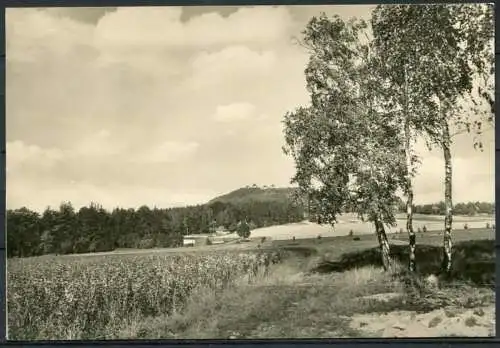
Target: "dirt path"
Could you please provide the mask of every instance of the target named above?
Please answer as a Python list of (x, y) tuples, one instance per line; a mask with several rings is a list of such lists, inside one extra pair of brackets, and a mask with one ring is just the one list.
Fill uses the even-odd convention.
[(448, 308), (436, 310), (425, 314), (416, 314), (415, 312), (403, 311), (391, 312), (383, 315), (377, 314), (370, 314), (356, 315), (352, 318), (351, 327), (365, 332), (367, 336), (376, 337), (448, 337), (452, 336), (471, 337), (486, 337), (495, 335), (495, 308), (493, 304), (489, 306), (474, 309), (452, 308)]

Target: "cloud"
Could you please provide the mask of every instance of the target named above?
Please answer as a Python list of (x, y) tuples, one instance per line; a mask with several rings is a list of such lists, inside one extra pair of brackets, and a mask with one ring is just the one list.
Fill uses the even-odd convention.
[(230, 122), (244, 120), (248, 119), (254, 116), (255, 106), (249, 103), (235, 103), (227, 105), (218, 106), (215, 113), (214, 117), (215, 121), (220, 122)]
[[(207, 201), (214, 197), (219, 192), (209, 191), (203, 191), (191, 192), (165, 188), (161, 186), (141, 185), (112, 185), (100, 186), (87, 182), (69, 181), (52, 186), (38, 186), (33, 183), (21, 184), (17, 182), (10, 183), (7, 193), (7, 203), (16, 207), (26, 206), (41, 213), (48, 206), (57, 209), (62, 201), (61, 196), (66, 201), (70, 201), (76, 209), (88, 205), (92, 202), (99, 203), (105, 208), (110, 210), (116, 207), (137, 208), (143, 205), (162, 207), (170, 207), (192, 205)], [(25, 200), (28, 195), (30, 197), (29, 201)]]
[[(483, 152), (473, 150), (472, 136), (468, 134), (463, 134), (455, 137), (451, 148), (452, 158), (452, 190), (454, 202), (483, 201), (494, 201), (495, 172), (494, 165), (495, 150), (492, 140), (494, 135), (492, 131), (483, 136), (485, 147)], [(418, 170), (418, 174), (414, 181), (415, 201), (421, 203), (429, 203), (444, 200), (444, 180), (445, 166), (442, 151), (438, 146), (429, 151), (421, 138), (415, 147), (416, 151), (421, 155), (422, 163)]]
[[(452, 160), (453, 176), (453, 198), (454, 202), (482, 201), (494, 201), (495, 194), (494, 183), (495, 179), (494, 172), (494, 161), (493, 157), (489, 163), (484, 161), (481, 158), (469, 159), (456, 158)], [(416, 193), (415, 202), (428, 203), (444, 200), (444, 161), (441, 157), (430, 156), (425, 158), (414, 184)]]
[(7, 142), (6, 147), (6, 166), (9, 171), (17, 170), (21, 167), (26, 166), (25, 168), (29, 168), (29, 166), (35, 166), (46, 169), (54, 166), (57, 162), (62, 160), (65, 156), (65, 152), (60, 149), (54, 148), (47, 148), (49, 149), (42, 148), (36, 145), (30, 145), (18, 140), (19, 141)]
[(123, 149), (120, 145), (113, 141), (112, 135), (109, 131), (105, 129), (101, 129), (95, 133), (90, 134), (81, 141), (75, 145), (74, 150), (72, 151), (75, 156), (96, 157), (105, 157), (117, 155), (121, 153)]
[(292, 24), (292, 19), (288, 11), (282, 7), (276, 8), (270, 7), (242, 8), (225, 18), (215, 12), (205, 13), (192, 18), (186, 22), (181, 22), (182, 8), (178, 7), (132, 7), (128, 8), (121, 8), (104, 16), (98, 23), (96, 30), (96, 45), (107, 49), (111, 47), (138, 47), (193, 47), (197, 49), (215, 45), (247, 44), (251, 43), (268, 44), (278, 41), (288, 34), (288, 30)]
[(239, 45), (240, 46), (230, 46), (223, 49), (212, 52), (203, 52), (195, 55), (191, 62), (191, 76), (186, 82), (196, 90), (205, 91), (209, 88), (213, 90), (220, 89), (227, 89), (242, 88), (246, 89), (244, 85), (252, 86), (252, 81), (257, 81), (268, 78), (278, 61), (275, 53), (270, 50), (255, 51), (248, 47)]
[(183, 161), (187, 160), (191, 156), (195, 154), (198, 149), (199, 144), (195, 142), (179, 142), (167, 141), (140, 156), (138, 159), (139, 162), (154, 163), (174, 162)]
[(83, 46), (90, 44), (92, 39), (93, 30), (92, 26), (78, 23), (68, 18), (51, 16), (42, 10), (38, 9), (9, 9), (6, 18), (6, 47), (8, 60), (28, 61), (32, 62), (45, 56), (58, 55), (67, 55), (74, 47)]
[(192, 66), (195, 72), (200, 72), (203, 70), (208, 70), (216, 73), (222, 71), (227, 64), (228, 63), (233, 63), (229, 72), (229, 73), (236, 72), (241, 69), (242, 72), (252, 73), (256, 70), (268, 70), (276, 61), (276, 57), (272, 51), (265, 51), (257, 52), (245, 46), (237, 45), (239, 46), (230, 46), (215, 52), (203, 52), (197, 56), (192, 62)]

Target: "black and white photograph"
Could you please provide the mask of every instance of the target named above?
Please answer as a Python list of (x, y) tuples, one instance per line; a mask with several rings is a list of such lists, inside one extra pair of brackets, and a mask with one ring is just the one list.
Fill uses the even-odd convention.
[(203, 6), (6, 8), (6, 265), (7, 340), (15, 340), (216, 339), (229, 340), (258, 339), (440, 337), (486, 337), (495, 335), (495, 101), (494, 6), (486, 3), (434, 4), (406, 4), (275, 6)]

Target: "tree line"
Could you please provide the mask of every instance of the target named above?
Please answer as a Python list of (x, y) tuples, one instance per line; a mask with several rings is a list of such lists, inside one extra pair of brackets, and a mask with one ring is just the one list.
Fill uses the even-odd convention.
[[(487, 202), (481, 202), (477, 201), (475, 202), (463, 202), (455, 204), (453, 208), (453, 213), (456, 215), (468, 216), (487, 215), (495, 215), (495, 203)], [(413, 214), (432, 215), (439, 215), (443, 216), (446, 215), (446, 206), (444, 201), (429, 204), (412, 205)], [(398, 198), (397, 205), (395, 208), (397, 213), (407, 213), (407, 203)], [(309, 208), (313, 215), (317, 208), (310, 203)], [(356, 209), (350, 209), (346, 208), (342, 212), (356, 212)]]
[(391, 268), (390, 246), (385, 231), (385, 226), (395, 224), (395, 206), (399, 205), (397, 192), (404, 192), (407, 217), (406, 229), (409, 236), (409, 271), (416, 271), (416, 235), (413, 228), (414, 200), (413, 182), (422, 160), (414, 148), (417, 137), (423, 138), (429, 148), (437, 148), (442, 152), (444, 161), (443, 208), (444, 218), (443, 259), (443, 272), (449, 275), (452, 265), (452, 229), (453, 215), (452, 184), (452, 140), (456, 134), (471, 133), (471, 146), (482, 151), (481, 135), (486, 129), (494, 127), (494, 44), (493, 6), (485, 4), (442, 4), (438, 5), (377, 5), (368, 22), (354, 18), (344, 22), (338, 15), (330, 18), (323, 14), (311, 18), (298, 42), (310, 55), (304, 74), (310, 98), (309, 105), (298, 107), (284, 116), (285, 153), (293, 158), (296, 165), (296, 172), (291, 181), (299, 186), (301, 195), (313, 202), (322, 221), (335, 224), (337, 216), (347, 209), (374, 224), (385, 270)]
[(238, 203), (215, 202), (210, 204), (166, 209), (151, 208), (144, 206), (137, 209), (129, 209), (117, 208), (107, 212), (102, 206), (93, 203), (76, 211), (71, 203), (62, 203), (58, 209), (47, 208), (42, 214), (23, 208), (7, 211), (7, 257), (24, 257), (48, 254), (65, 254), (110, 251), (121, 248), (177, 247), (183, 245), (183, 235), (214, 232), (221, 227), (232, 232), (237, 231), (240, 222), (248, 222), (249, 228), (255, 228), (302, 221), (304, 216), (304, 209), (290, 201), (250, 201)]
[[(481, 214), (495, 214), (495, 204), (487, 202), (469, 202), (467, 203), (459, 203), (454, 205), (453, 210), (453, 214), (458, 215), (473, 216)], [(441, 202), (434, 204), (413, 205), (412, 211), (416, 214), (433, 215), (446, 215), (446, 209), (445, 202), (441, 200)], [(400, 206), (400, 212), (406, 212), (406, 205), (404, 204)]]

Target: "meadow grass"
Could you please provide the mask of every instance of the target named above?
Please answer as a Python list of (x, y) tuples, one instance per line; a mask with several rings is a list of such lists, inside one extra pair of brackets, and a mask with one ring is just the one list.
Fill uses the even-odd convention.
[[(370, 266), (355, 268), (344, 272), (325, 275), (303, 273), (298, 275), (285, 264), (274, 267), (271, 275), (252, 284), (235, 284), (219, 292), (201, 289), (191, 297), (184, 311), (171, 316), (166, 315), (151, 317), (122, 328), (117, 338), (182, 339), (214, 339), (303, 338), (348, 338), (365, 337), (367, 333), (351, 328), (350, 322), (353, 315), (375, 313), (388, 313), (394, 311), (428, 311), (453, 304), (458, 300), (476, 306), (488, 305), (494, 302), (494, 292), (488, 289), (484, 289), (465, 284), (460, 287), (443, 286), (438, 289), (430, 287), (420, 278), (418, 291), (425, 293), (422, 297), (415, 296), (416, 289), (406, 283), (404, 279), (383, 271), (380, 267)], [(370, 295), (392, 295), (388, 301), (372, 299)], [(281, 276), (287, 273), (294, 276), (285, 278)], [(443, 304), (443, 298), (450, 302)]]
[[(306, 338), (361, 337), (367, 334), (351, 327), (350, 322), (353, 315), (375, 313), (388, 313), (394, 311), (408, 311), (423, 313), (443, 308), (476, 308), (493, 304), (495, 300), (494, 284), (494, 268), (482, 267), (476, 272), (468, 272), (466, 265), (481, 262), (494, 265), (494, 239), (467, 240), (461, 235), (461, 241), (455, 246), (456, 270), (451, 277), (439, 279), (439, 286), (428, 283), (426, 278), (430, 270), (435, 270), (439, 247), (431, 244), (419, 245), (419, 259), (420, 271), (416, 274), (409, 274), (406, 270), (406, 260), (402, 251), (396, 246), (393, 254), (395, 265), (393, 272), (384, 272), (379, 264), (380, 256), (374, 248), (365, 248), (345, 254), (339, 252), (338, 257), (330, 262), (340, 262), (344, 267), (340, 269), (319, 273), (318, 268), (325, 259), (325, 249), (314, 248), (309, 245), (297, 245), (281, 246), (289, 255), (281, 264), (274, 266), (268, 276), (257, 278), (252, 284), (236, 282), (222, 291), (200, 290), (192, 295), (184, 311), (172, 316), (156, 316), (124, 327), (120, 333), (120, 338), (153, 338), (176, 339), (237, 338), (241, 339), (262, 338)], [(369, 297), (373, 295), (388, 296), (386, 301)]]

